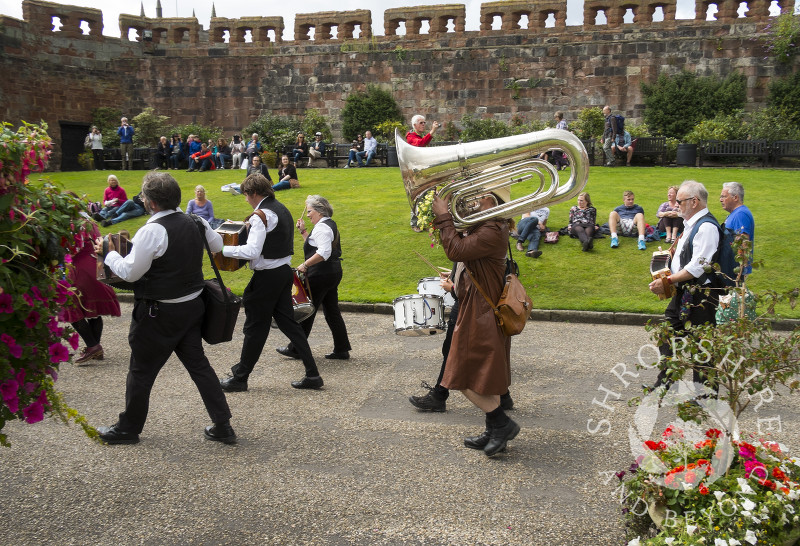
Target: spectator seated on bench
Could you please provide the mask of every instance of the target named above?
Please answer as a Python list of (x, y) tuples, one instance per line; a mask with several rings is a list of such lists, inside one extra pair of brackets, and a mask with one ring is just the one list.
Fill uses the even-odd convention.
[(308, 153), (308, 167), (315, 167), (314, 162), (317, 160), (325, 161), (327, 166), (326, 144), (322, 140), (322, 132), (315, 132), (315, 140), (309, 144)]
[(611, 144), (612, 153), (615, 155), (619, 153), (626, 157), (626, 166), (631, 166), (631, 161), (634, 151), (634, 146), (631, 140), (631, 135), (627, 130), (621, 135), (617, 134), (617, 141)]

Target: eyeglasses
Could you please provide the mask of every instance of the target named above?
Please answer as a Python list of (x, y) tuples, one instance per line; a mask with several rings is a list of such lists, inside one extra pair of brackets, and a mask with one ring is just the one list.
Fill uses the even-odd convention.
[(681, 199), (676, 199), (676, 203), (679, 205), (683, 204), (682, 203), (692, 199), (697, 199), (696, 195), (691, 197), (686, 199), (680, 200)]

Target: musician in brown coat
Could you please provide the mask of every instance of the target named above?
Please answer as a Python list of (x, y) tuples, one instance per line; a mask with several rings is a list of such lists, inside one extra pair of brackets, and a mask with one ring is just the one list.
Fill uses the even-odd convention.
[[(464, 438), (465, 447), (483, 450), (489, 457), (505, 449), (507, 443), (517, 435), (521, 428), (506, 415), (500, 403), (500, 396), (508, 391), (510, 383), (510, 338), (506, 337), (498, 325), (491, 307), (473, 281), (473, 276), (493, 303), (499, 299), (504, 283), (506, 249), (510, 230), (506, 220), (489, 220), (471, 227), (463, 233), (456, 232), (447, 202), (436, 196), (432, 205), (435, 216), (434, 227), (440, 230), (442, 245), (448, 259), (459, 262), (454, 277), (460, 308), (442, 383), (445, 388), (459, 390), (474, 404), (486, 413), (486, 429), (480, 436)], [(479, 209), (486, 210), (510, 199), (508, 189), (499, 189), (480, 198)]]

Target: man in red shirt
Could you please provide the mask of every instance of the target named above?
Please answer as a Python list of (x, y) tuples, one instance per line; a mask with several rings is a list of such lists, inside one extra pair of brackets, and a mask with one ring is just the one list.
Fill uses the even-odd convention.
[[(406, 142), (411, 145), (417, 147), (424, 147), (428, 145), (432, 139), (436, 131), (440, 126), (438, 121), (432, 122), (432, 127), (429, 133), (423, 136), (427, 123), (425, 117), (419, 114), (412, 117), (412, 130), (407, 133), (406, 138)], [(412, 210), (410, 224), (413, 230), (417, 232), (423, 231), (417, 226), (417, 218)]]

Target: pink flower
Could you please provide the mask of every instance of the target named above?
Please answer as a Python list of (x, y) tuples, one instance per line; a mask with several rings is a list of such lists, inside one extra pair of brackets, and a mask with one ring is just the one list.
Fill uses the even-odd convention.
[(70, 337), (68, 341), (73, 350), (77, 350), (77, 349), (79, 345), (79, 335), (76, 333), (72, 333), (74, 334)]
[(12, 299), (11, 295), (3, 292), (0, 296), (0, 313), (13, 313), (14, 311), (12, 303)]
[(53, 335), (53, 336), (58, 338), (62, 336), (64, 329), (58, 326), (58, 321), (55, 317), (51, 316), (48, 321), (48, 328)]
[(45, 371), (52, 377), (53, 381), (56, 381), (58, 377), (57, 371), (53, 368), (49, 368)]
[(36, 400), (38, 402), (43, 405), (43, 406), (48, 407), (50, 406), (50, 402), (47, 396), (47, 392), (43, 389), (39, 394)]
[(27, 293), (24, 293), (22, 297), (26, 302), (28, 305), (32, 307), (34, 304), (33, 298)]
[(31, 311), (27, 318), (24, 321), (27, 328), (31, 329), (35, 327), (39, 322), (40, 314), (36, 311)]
[(25, 421), (30, 424), (36, 423), (42, 421), (44, 416), (44, 409), (41, 403), (35, 401), (25, 408), (22, 409)]
[(10, 379), (0, 385), (0, 396), (2, 396), (3, 401), (12, 413), (16, 413), (18, 410), (18, 397), (17, 393), (19, 386), (16, 380)]
[(50, 358), (51, 363), (55, 364), (69, 360), (69, 352), (66, 347), (59, 343), (54, 343), (49, 346), (49, 350)]
[(31, 287), (31, 291), (33, 294), (35, 299), (39, 301), (45, 302), (46, 301), (41, 292), (37, 286), (33, 286)]
[(38, 384), (37, 383), (29, 382), (25, 382), (23, 389), (24, 390), (26, 394), (30, 394), (34, 392), (38, 386)]

